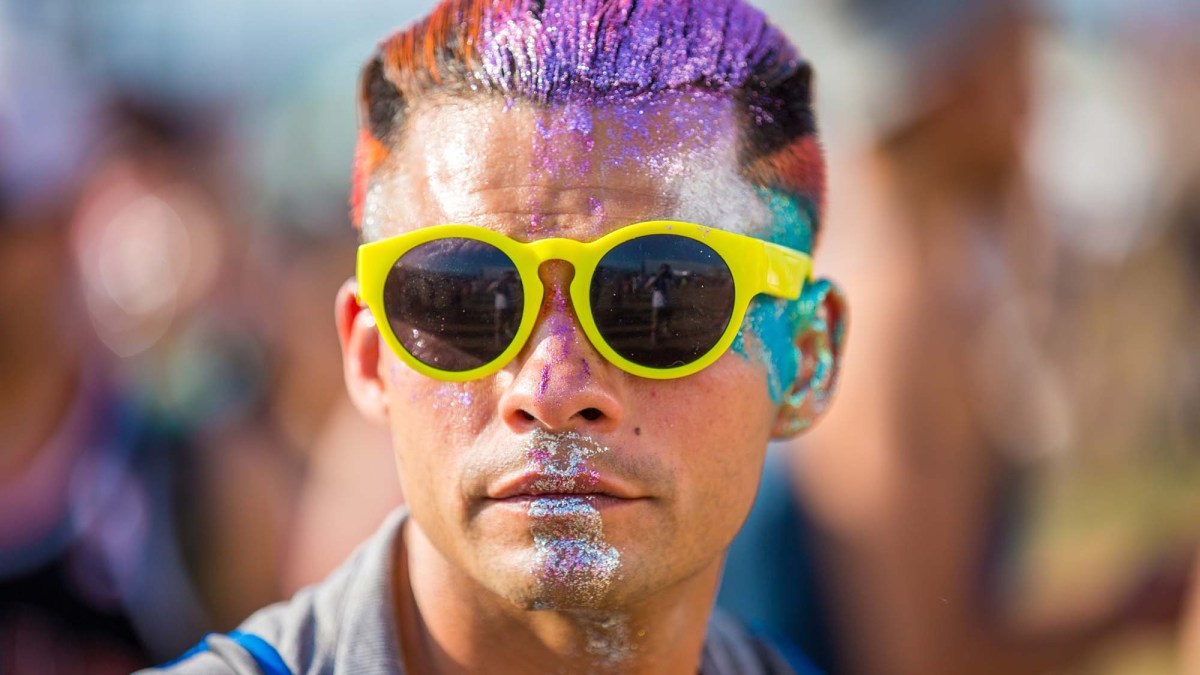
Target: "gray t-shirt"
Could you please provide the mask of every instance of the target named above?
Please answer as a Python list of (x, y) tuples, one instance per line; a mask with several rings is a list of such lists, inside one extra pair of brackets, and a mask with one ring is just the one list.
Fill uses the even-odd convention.
[[(292, 600), (265, 607), (248, 618), (236, 633), (260, 638), (273, 647), (269, 656), (282, 658), (282, 665), (293, 674), (405, 675), (392, 603), (392, 560), (400, 531), (408, 512), (402, 508), (389, 517), (379, 531), (323, 582), (300, 591)], [(731, 619), (719, 613), (710, 618), (702, 659), (701, 675), (789, 675), (795, 672), (771, 646), (748, 635)], [(272, 670), (261, 668), (243, 639), (213, 634), (206, 641), (207, 648), (162, 667), (140, 671), (140, 675), (258, 675)]]

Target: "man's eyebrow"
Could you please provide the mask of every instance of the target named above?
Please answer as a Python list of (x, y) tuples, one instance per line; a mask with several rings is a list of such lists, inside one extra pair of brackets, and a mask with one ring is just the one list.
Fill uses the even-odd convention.
[[(537, 218), (539, 232), (571, 227), (570, 223), (559, 221), (565, 218), (595, 218), (587, 213), (573, 212), (548, 212), (529, 209), (516, 211), (490, 211), (474, 213), (456, 214), (450, 217), (449, 222), (477, 225), (492, 224), (499, 226), (518, 226), (516, 231), (525, 232), (529, 227), (531, 219)], [(657, 220), (671, 220), (675, 215), (664, 211), (642, 209), (636, 212), (606, 213), (603, 218), (611, 223), (628, 224)], [(520, 241), (521, 236), (513, 236)]]
[(501, 191), (541, 191), (548, 195), (553, 194), (565, 194), (581, 192), (585, 193), (587, 197), (593, 198), (603, 196), (628, 197), (654, 200), (674, 203), (678, 201), (677, 196), (659, 191), (643, 190), (628, 188), (597, 185), (581, 185), (565, 187), (561, 187), (550, 184), (528, 183), (520, 183), (493, 187), (485, 186), (464, 190), (463, 195), (481, 195)]

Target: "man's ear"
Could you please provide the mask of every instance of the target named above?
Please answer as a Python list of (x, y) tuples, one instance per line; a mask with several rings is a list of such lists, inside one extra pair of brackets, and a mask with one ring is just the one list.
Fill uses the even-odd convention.
[(805, 305), (806, 314), (794, 337), (794, 343), (799, 355), (800, 366), (795, 380), (782, 401), (772, 433), (774, 439), (786, 439), (806, 431), (822, 417), (828, 408), (835, 392), (844, 349), (848, 318), (845, 297), (837, 286), (825, 279), (806, 286), (801, 302)]
[(352, 278), (343, 283), (337, 294), (335, 309), (335, 320), (343, 357), (343, 366), (346, 385), (352, 402), (368, 419), (386, 424), (388, 417), (386, 389), (380, 373), (380, 341), (374, 318), (369, 310), (359, 303), (357, 281)]

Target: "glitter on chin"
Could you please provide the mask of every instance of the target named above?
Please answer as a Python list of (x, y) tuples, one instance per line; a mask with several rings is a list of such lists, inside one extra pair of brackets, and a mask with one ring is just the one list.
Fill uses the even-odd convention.
[[(562, 602), (575, 607), (593, 605), (600, 600), (617, 572), (620, 556), (618, 550), (604, 541), (601, 515), (587, 495), (537, 498), (531, 501), (528, 512), (536, 555), (533, 573), (541, 586), (546, 610)], [(567, 492), (594, 485), (599, 478), (589, 459), (610, 449), (577, 432), (555, 433), (538, 430), (531, 434), (525, 453), (535, 471), (544, 476), (535, 487), (544, 491)], [(559, 601), (550, 601), (548, 597), (558, 597)]]
[[(603, 597), (619, 569), (620, 553), (604, 540), (601, 514), (592, 503), (592, 498), (585, 496), (535, 498), (530, 503), (528, 511), (536, 554), (533, 572), (543, 588), (539, 609), (557, 609), (563, 606), (595, 606)], [(551, 600), (546, 596), (555, 596), (558, 600)]]

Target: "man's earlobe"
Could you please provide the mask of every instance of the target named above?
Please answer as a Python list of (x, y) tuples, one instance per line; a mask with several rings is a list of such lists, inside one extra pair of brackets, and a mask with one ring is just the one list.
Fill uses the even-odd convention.
[(844, 295), (837, 286), (826, 280), (819, 280), (806, 287), (801, 301), (806, 305), (807, 314), (795, 335), (795, 345), (800, 357), (800, 367), (795, 380), (782, 401), (772, 433), (774, 439), (790, 438), (811, 428), (827, 411), (836, 389), (848, 324), (847, 307)]
[(335, 317), (337, 331), (342, 350), (344, 375), (348, 392), (353, 403), (369, 419), (386, 423), (388, 410), (386, 389), (380, 373), (381, 358), (380, 341), (374, 318), (369, 310), (358, 302), (356, 280), (350, 278), (340, 288), (336, 298)]

